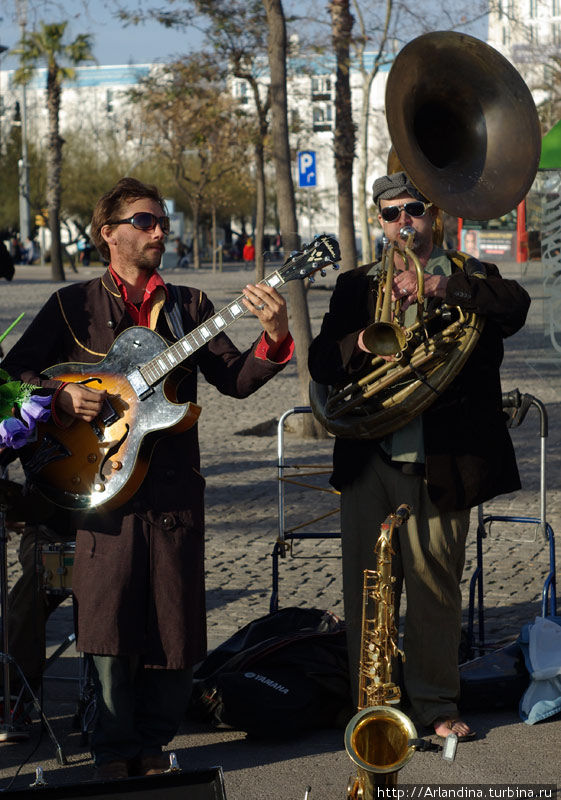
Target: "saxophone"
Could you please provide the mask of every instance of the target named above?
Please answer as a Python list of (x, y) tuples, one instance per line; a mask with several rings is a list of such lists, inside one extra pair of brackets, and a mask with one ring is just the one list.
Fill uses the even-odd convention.
[(382, 523), (380, 534), (375, 547), (377, 570), (364, 570), (361, 649), (359, 671), (359, 689), (358, 712), (348, 724), (345, 733), (345, 746), (348, 754), (358, 768), (356, 777), (351, 777), (347, 791), (348, 800), (375, 800), (377, 787), (389, 787), (397, 785), (397, 773), (414, 755), (417, 732), (411, 720), (403, 712), (391, 707), (400, 701), (400, 688), (392, 682), (392, 665), (399, 652), (397, 645), (397, 631), (395, 623), (392, 565), (392, 537), (394, 529), (409, 519), (410, 508), (404, 503)]

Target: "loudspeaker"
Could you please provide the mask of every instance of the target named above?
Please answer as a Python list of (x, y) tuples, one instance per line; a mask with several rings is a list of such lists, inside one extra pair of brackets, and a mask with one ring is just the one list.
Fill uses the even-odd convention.
[(95, 782), (15, 790), (2, 793), (2, 798), (13, 798), (17, 800), (37, 799), (46, 800), (82, 800), (86, 798), (93, 800), (105, 800), (112, 798), (123, 800), (226, 800), (222, 767), (214, 767), (206, 770), (187, 772), (179, 771), (144, 777), (138, 777), (106, 782)]

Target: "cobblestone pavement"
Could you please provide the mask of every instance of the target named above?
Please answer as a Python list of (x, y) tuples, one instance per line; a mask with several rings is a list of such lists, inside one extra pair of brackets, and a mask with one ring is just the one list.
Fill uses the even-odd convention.
[[(199, 422), (203, 471), (207, 481), (206, 549), (209, 646), (213, 648), (241, 626), (268, 612), (272, 588), (272, 552), (279, 528), (277, 465), (277, 420), (287, 410), (304, 403), (298, 395), (296, 364), (291, 362), (282, 374), (245, 402), (224, 397), (201, 380), (199, 401), (204, 409)], [(341, 751), (340, 735), (313, 738), (295, 748), (281, 746), (276, 755), (265, 747), (254, 752), (244, 748), (240, 733), (210, 731), (189, 742), (189, 764), (199, 767), (221, 762), (228, 771), (234, 797), (302, 797), (301, 782), (285, 792), (293, 764), (303, 782), (305, 774), (316, 774), (324, 789), (313, 797), (340, 797), (349, 770), (347, 757)], [(545, 403), (549, 424), (546, 446), (546, 518), (554, 531), (560, 529), (561, 354), (556, 352), (544, 332), (544, 295), (539, 262), (502, 265), (503, 275), (520, 280), (534, 298), (526, 328), (504, 343), (503, 390), (517, 389)], [(550, 567), (549, 547), (536, 525), (510, 522), (492, 524), (491, 533), (483, 542), (486, 635), (491, 641), (511, 638), (540, 611), (541, 590)], [(279, 606), (295, 605), (327, 608), (342, 616), (339, 539), (324, 539), (298, 542), (287, 557), (279, 560)], [(484, 508), (485, 514), (540, 517), (540, 415), (533, 404), (523, 424), (512, 431), (523, 483), (522, 491), (497, 499)], [(44, 268), (19, 266), (13, 283), (0, 282), (0, 332), (24, 309), (26, 317), (3, 344), (7, 351), (55, 287)], [(338, 534), (337, 498), (327, 491), (327, 475), (301, 477), (300, 481), (320, 486), (320, 491), (285, 483), (285, 530), (335, 510), (333, 515), (304, 529)], [(234, 298), (254, 275), (236, 265), (226, 265), (223, 272), (167, 270), (165, 278), (179, 284), (193, 284), (207, 292), (218, 309)], [(331, 440), (303, 440), (300, 435), (301, 415), (292, 415), (286, 420), (283, 459), (301, 473), (330, 468)], [(319, 329), (336, 276), (331, 272), (308, 291), (313, 333)], [(47, 684), (55, 721), (59, 728), (71, 716), (74, 700), (57, 682)], [(68, 601), (51, 617), (48, 633), (52, 649), (71, 628), (71, 611)], [(229, 331), (240, 348), (246, 346), (258, 335), (259, 327), (254, 317), (242, 318)], [(67, 769), (60, 780), (81, 780), (88, 756), (67, 730), (64, 734), (77, 772), (69, 779)], [(467, 549), (464, 585), (464, 609), (467, 620), (468, 581), (476, 565), (475, 510)], [(506, 716), (498, 725), (515, 726), (508, 758), (502, 753), (503, 765), (516, 761), (517, 716)], [(8, 549), (9, 583), (18, 578), (17, 537), (13, 537)], [(20, 759), (13, 746), (0, 750), (11, 754), (5, 768), (0, 766), (0, 779), (14, 774)], [(68, 280), (85, 279), (100, 273), (93, 267), (68, 275)], [(257, 786), (278, 784), (278, 790), (246, 793), (255, 780)], [(469, 780), (461, 767), (444, 782)], [(45, 736), (40, 749), (44, 760), (52, 757)], [(330, 791), (331, 772), (322, 768), (324, 756), (336, 774)], [(472, 781), (485, 780), (485, 770), (474, 770)], [(505, 783), (517, 773), (504, 769)], [(187, 741), (178, 737), (177, 747), (187, 747)], [(489, 774), (500, 781), (501, 771)]]

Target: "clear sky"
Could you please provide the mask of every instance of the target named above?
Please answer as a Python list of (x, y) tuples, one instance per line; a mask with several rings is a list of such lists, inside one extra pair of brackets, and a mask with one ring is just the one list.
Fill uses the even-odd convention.
[[(92, 0), (87, 4), (82, 0), (66, 0), (60, 3), (28, 0), (27, 7), (28, 29), (32, 29), (38, 21), (55, 22), (68, 19), (68, 41), (80, 33), (90, 33), (93, 37), (93, 52), (99, 64), (149, 63), (168, 59), (187, 53), (199, 38), (196, 34), (169, 29), (155, 22), (141, 25), (125, 27), (114, 15), (117, 2), (106, 3), (101, 0)], [(17, 0), (0, 0), (0, 44), (11, 48), (16, 45), (20, 37), (17, 13)], [(128, 0), (120, 4), (143, 9), (164, 4), (160, 2), (149, 2), (138, 0), (135, 6)], [(17, 58), (5, 53), (2, 58), (2, 68), (11, 69), (17, 67)]]

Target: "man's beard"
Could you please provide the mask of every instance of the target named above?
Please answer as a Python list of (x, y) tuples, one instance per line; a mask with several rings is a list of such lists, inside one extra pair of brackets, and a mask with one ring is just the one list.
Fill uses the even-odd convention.
[[(162, 248), (152, 245), (144, 248), (140, 255), (136, 266), (139, 269), (152, 273), (156, 271), (160, 265), (162, 256), (165, 249), (162, 245)], [(160, 255), (156, 263), (154, 255), (157, 250)]]

